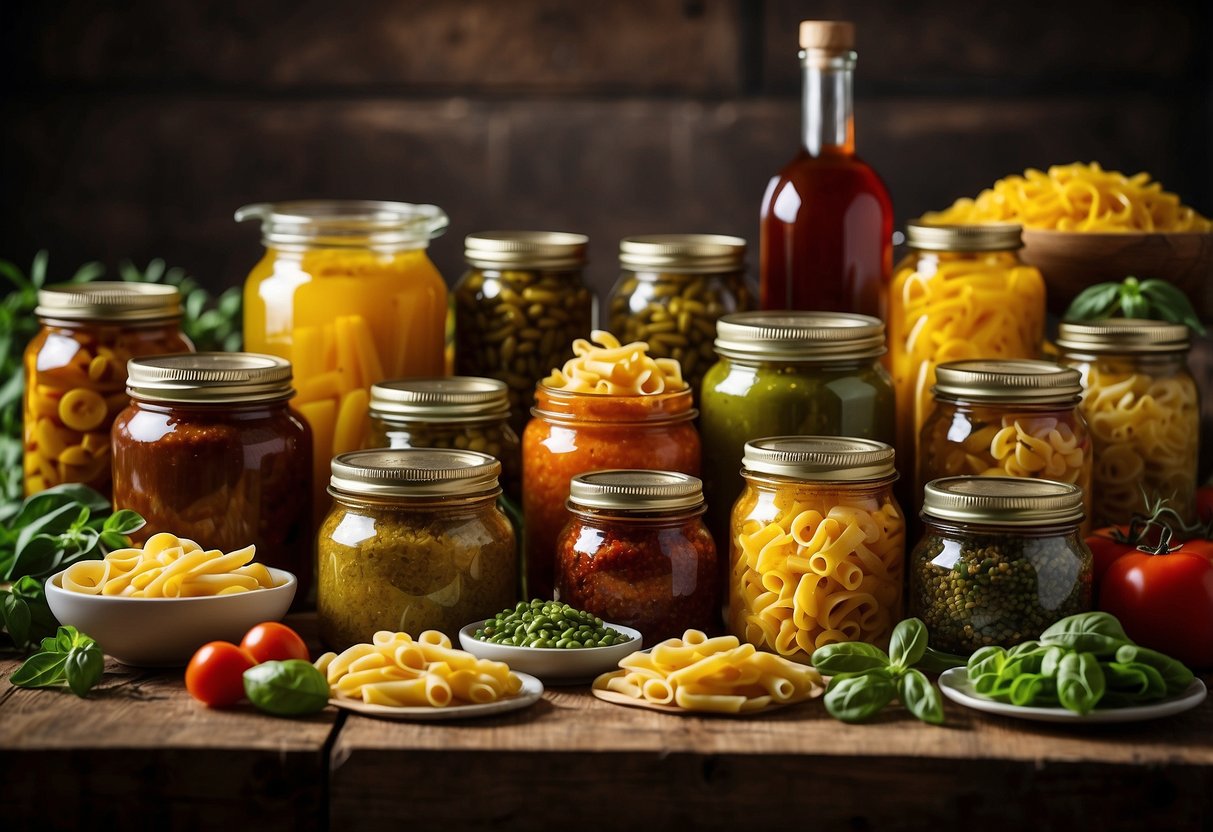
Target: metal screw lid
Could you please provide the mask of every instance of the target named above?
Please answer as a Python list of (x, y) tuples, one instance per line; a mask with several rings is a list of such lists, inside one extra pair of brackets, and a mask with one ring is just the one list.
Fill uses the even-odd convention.
[(966, 225), (944, 224), (930, 224), (922, 222), (909, 222), (906, 227), (906, 244), (910, 249), (956, 252), (1004, 251), (1015, 250), (1023, 248), (1021, 224), (995, 223)]
[(744, 269), (747, 246), (745, 239), (732, 236), (709, 234), (664, 234), (627, 237), (620, 241), (620, 264), (625, 269), (635, 271), (659, 271), (707, 274), (739, 271)]
[(570, 483), (569, 509), (596, 508), (648, 512), (694, 508), (703, 504), (702, 483), (697, 477), (675, 472), (634, 469), (609, 469), (575, 476)]
[(884, 323), (873, 317), (847, 313), (780, 311), (755, 311), (729, 314), (721, 317), (717, 322), (716, 352), (723, 357), (764, 361), (826, 361), (853, 360), (878, 357), (886, 352)]
[(925, 486), (922, 513), (924, 520), (935, 519), (965, 524), (1008, 526), (1039, 526), (1078, 525), (1084, 518), (1083, 490), (1075, 485), (1039, 479), (973, 476), (959, 476), (933, 480)]
[(1032, 360), (967, 360), (943, 363), (936, 368), (936, 383), (932, 391), (937, 398), (959, 401), (994, 402), (1017, 404), (1056, 404), (1076, 403), (1082, 394), (1081, 377), (1077, 370), (1062, 367), (1051, 362)]
[(465, 422), (494, 420), (508, 417), (510, 410), (508, 386), (501, 380), (467, 376), (448, 377), (404, 379), (381, 382), (371, 386), (369, 409), (371, 416), (427, 422)]
[(352, 495), (398, 497), (470, 496), (497, 490), (501, 463), (490, 455), (471, 451), (434, 449), (379, 449), (345, 453), (332, 458), (330, 485), (332, 491)]
[(428, 247), (429, 241), (445, 232), (449, 224), (449, 218), (441, 209), (433, 205), (385, 201), (355, 200), (301, 200), (245, 205), (234, 213), (237, 222), (258, 218), (262, 223), (262, 240), (265, 245), (279, 247), (365, 247), (422, 249)]
[(1190, 331), (1186, 325), (1152, 320), (1125, 318), (1094, 321), (1064, 321), (1060, 323), (1056, 345), (1066, 352), (1104, 354), (1185, 353), (1190, 347)]
[(783, 436), (758, 439), (745, 443), (743, 465), (744, 472), (768, 474), (803, 480), (824, 482), (877, 480), (896, 476), (894, 465), (894, 448), (882, 442), (858, 438), (809, 436)]
[(279, 357), (252, 353), (203, 352), (139, 358), (128, 360), (127, 393), (143, 401), (177, 403), (231, 403), (280, 400), (293, 396), (291, 363)]
[(468, 235), (465, 239), (465, 261), (473, 267), (487, 269), (504, 269), (508, 268), (541, 270), (580, 269), (586, 265), (588, 258), (588, 236), (579, 233), (531, 231), (487, 231)]
[(64, 320), (86, 320), (130, 322), (178, 318), (182, 315), (180, 294), (177, 288), (169, 285), (112, 281), (100, 281), (83, 284), (59, 284), (43, 288), (37, 292), (38, 304), (34, 313), (41, 318)]

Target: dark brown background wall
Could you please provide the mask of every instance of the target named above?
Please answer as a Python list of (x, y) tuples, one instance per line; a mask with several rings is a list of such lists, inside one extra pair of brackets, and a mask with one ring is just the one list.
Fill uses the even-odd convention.
[(1125, 171), (1149, 170), (1203, 211), (1213, 211), (1212, 4), (1202, 1), (1020, 0), (823, 0), (816, 2), (721, 0), (347, 0), (242, 0), (238, 3), (195, 0), (44, 0), (0, 5), (0, 257), (24, 263), (44, 246), (62, 275), (84, 260), (165, 257), (216, 287), (239, 282), (258, 255), (257, 232), (232, 222), (232, 209), (247, 202), (302, 197), (370, 198), (436, 202), (452, 216), (451, 231), (432, 251), (449, 280), (461, 272), (461, 235), (490, 227), (581, 230), (592, 235), (593, 281), (603, 291), (614, 279), (616, 240), (631, 232), (718, 231), (755, 238), (758, 205), (767, 180), (797, 149), (799, 123), (797, 21), (807, 17), (852, 18), (858, 25), (858, 146), (889, 183), (900, 222), (1028, 166), (1092, 159)]

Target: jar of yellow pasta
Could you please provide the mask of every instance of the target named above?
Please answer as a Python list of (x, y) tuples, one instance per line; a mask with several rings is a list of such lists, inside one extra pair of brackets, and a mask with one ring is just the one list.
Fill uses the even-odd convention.
[(1149, 513), (1154, 505), (1170, 506), (1187, 521), (1194, 519), (1199, 443), (1200, 404), (1197, 386), (1188, 368), (1189, 330), (1183, 325), (1129, 318), (1090, 322), (1062, 322), (1056, 344), (1062, 353), (1061, 363), (1078, 371), (1082, 375), (1083, 392), (1082, 411), (1090, 427), (1094, 451), (1092, 521), (1095, 526), (1127, 523), (1133, 513)]
[(1017, 252), (1022, 246), (1020, 225), (1004, 224), (974, 225), (936, 225), (909, 223), (906, 242), (910, 251), (897, 266), (890, 288), (888, 308), (889, 362), (896, 394), (898, 432), (896, 445), (901, 469), (908, 477), (916, 470), (920, 433), (935, 404), (931, 394), (937, 364), (964, 359), (1037, 359), (1044, 336), (1046, 292), (1040, 271), (1021, 262)]
[(470, 451), (431, 449), (378, 449), (344, 454), (332, 459), (330, 486), (332, 505), (318, 535), (317, 604), (320, 639), (331, 649), (340, 650), (353, 644), (370, 641), (377, 631), (417, 633), (438, 629), (454, 639), (462, 625), (487, 618), (516, 602), (516, 544), (512, 525), (498, 507), (500, 463), (489, 455)]
[(885, 645), (901, 616), (905, 550), (905, 519), (891, 489), (896, 478), (893, 448), (878, 441), (853, 438), (807, 437), (772, 437), (746, 443), (743, 464), (745, 489), (733, 508), (727, 628), (736, 636), (762, 648), (806, 663), (815, 649), (832, 642), (857, 641)]
[(927, 482), (942, 477), (969, 475), (1039, 478), (1075, 484), (1083, 488), (1084, 502), (1089, 513), (1092, 448), (1087, 425), (1079, 410), (1081, 387), (1079, 372), (1044, 361), (992, 361), (972, 360), (940, 364), (936, 371), (935, 408), (923, 426), (919, 444), (918, 481), (919, 494)]
[(42, 325), (24, 352), (24, 484), (26, 496), (63, 483), (84, 483), (108, 497), (111, 493), (111, 427), (116, 416), (127, 407), (127, 360), (133, 358), (194, 351), (193, 343), (180, 331), (180, 292), (171, 286), (117, 282), (97, 282), (89, 284), (52, 286), (39, 291), (36, 313)]
[(292, 362), (297, 393), (295, 405), (313, 430), (314, 515), (321, 518), (329, 502), (324, 489), (332, 456), (364, 447), (370, 386), (385, 379), (443, 375), (447, 296), (445, 283), (425, 252), (430, 240), (446, 230), (448, 219), (436, 206), (374, 201), (298, 201), (244, 206), (236, 212), (236, 220), (260, 219), (265, 253), (249, 274), (244, 288), (244, 343), (247, 350), (280, 356)]

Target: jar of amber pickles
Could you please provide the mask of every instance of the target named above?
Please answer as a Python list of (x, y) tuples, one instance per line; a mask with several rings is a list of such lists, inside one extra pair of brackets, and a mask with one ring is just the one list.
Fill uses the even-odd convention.
[(203, 353), (131, 360), (127, 387), (132, 401), (113, 424), (114, 508), (131, 509), (143, 516), (147, 524), (134, 535), (139, 541), (162, 531), (193, 539), (205, 548), (230, 551), (254, 544), (259, 562), (293, 572), (300, 582), (296, 597), (303, 603), (311, 586), (311, 433), (305, 421), (288, 405), (293, 395), (290, 363), (274, 356), (245, 353)]
[(193, 351), (193, 344), (180, 330), (181, 309), (179, 291), (172, 286), (118, 282), (98, 282), (87, 284), (50, 286), (39, 291), (36, 312), (42, 326), (24, 351), (24, 483), (27, 496), (62, 483), (82, 483), (109, 497), (111, 493), (111, 456), (110, 431), (114, 418), (130, 403), (126, 391), (127, 361), (131, 358)]
[(1083, 518), (1082, 490), (1074, 485), (1041, 480), (994, 477), (952, 477), (933, 481), (925, 487), (922, 515), (926, 530), (910, 559), (910, 614), (924, 620), (933, 649), (965, 655), (987, 645), (1007, 647), (1035, 638), (1057, 620), (1092, 609), (1092, 555), (1078, 531)]
[(321, 527), (318, 539), (317, 607), (320, 638), (333, 651), (370, 641), (376, 631), (417, 633), (429, 629), (441, 630), (454, 640), (467, 622), (488, 618), (516, 601), (516, 555), (513, 528), (497, 506), (499, 461), (482, 453), (427, 448), (357, 451), (333, 458), (330, 488), (332, 507)]
[(902, 472), (909, 478), (917, 468), (918, 438), (935, 404), (930, 390), (935, 383), (935, 369), (939, 363), (968, 359), (1038, 359), (1044, 336), (1046, 308), (1045, 283), (1039, 270), (1022, 262), (1017, 254), (1022, 245), (1021, 226), (1013, 224), (955, 225), (932, 225), (919, 222), (906, 225), (906, 245), (910, 250), (897, 266), (889, 289), (887, 324), (889, 343), (887, 363), (893, 376), (897, 403), (897, 447)]
[(972, 361), (949, 362), (938, 366), (933, 391), (936, 405), (921, 431), (917, 494), (932, 479), (965, 475), (1000, 476), (1046, 479), (1075, 484), (1083, 489), (1084, 505), (1089, 513), (1092, 460), (1092, 446), (1085, 420), (1079, 410), (1081, 387), (1079, 372), (1044, 361)]
[(684, 378), (698, 398), (704, 374), (715, 361), (713, 343), (716, 336), (716, 322), (722, 315), (749, 310), (754, 302), (745, 278), (746, 240), (737, 237), (708, 234), (669, 234), (631, 237), (621, 239), (619, 256), (622, 274), (609, 295), (610, 328), (623, 342), (646, 341), (651, 355), (679, 360)]
[(805, 663), (816, 649), (832, 642), (857, 641), (886, 646), (894, 626), (901, 620), (905, 553), (905, 521), (892, 489), (896, 477), (893, 448), (882, 442), (853, 438), (815, 437), (770, 437), (746, 443), (743, 464), (744, 490), (732, 511), (727, 627), (735, 636), (756, 646)]
[(1091, 521), (1095, 527), (1127, 523), (1133, 514), (1150, 514), (1154, 505), (1171, 507), (1186, 521), (1194, 521), (1199, 445), (1200, 405), (1198, 389), (1187, 365), (1190, 333), (1186, 325), (1135, 319), (1113, 319), (1089, 322), (1061, 322), (1057, 342), (1062, 364), (1081, 373), (1083, 389), (1082, 410), (1091, 430), (1093, 456)]
[(714, 630), (719, 606), (719, 576), (715, 546), (702, 520), (704, 505), (701, 482), (697, 478), (680, 473), (649, 470), (605, 470), (573, 477), (567, 505), (571, 516), (557, 542), (555, 598), (605, 620), (640, 630), (647, 644), (681, 636), (686, 629)]
[(587, 336), (593, 325), (594, 297), (582, 278), (587, 259), (587, 236), (563, 232), (495, 231), (476, 233), (465, 238), (465, 259), (469, 268), (454, 290), (455, 330), (455, 372), (460, 375), (487, 377), (503, 381), (509, 389), (512, 428), (520, 435), (528, 422), (535, 385), (555, 366), (562, 364), (568, 343)]

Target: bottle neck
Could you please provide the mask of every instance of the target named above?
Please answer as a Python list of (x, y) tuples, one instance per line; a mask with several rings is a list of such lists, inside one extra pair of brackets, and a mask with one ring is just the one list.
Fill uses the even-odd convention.
[(802, 53), (803, 90), (802, 113), (802, 144), (805, 151), (813, 157), (829, 154), (853, 155), (854, 151), (854, 128), (852, 84), (856, 56), (854, 52), (833, 53), (822, 50), (809, 50)]

